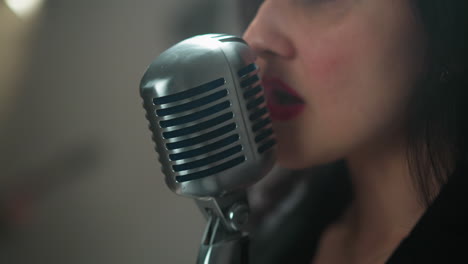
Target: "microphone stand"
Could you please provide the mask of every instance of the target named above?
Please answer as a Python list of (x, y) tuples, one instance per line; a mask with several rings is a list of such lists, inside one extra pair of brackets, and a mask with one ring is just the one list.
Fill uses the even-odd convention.
[(241, 230), (246, 226), (249, 215), (249, 210), (247, 198), (245, 193), (239, 193), (219, 198), (196, 199), (196, 203), (208, 221), (201, 243), (197, 260), (197, 264), (248, 264), (249, 260), (249, 238), (248, 233)]

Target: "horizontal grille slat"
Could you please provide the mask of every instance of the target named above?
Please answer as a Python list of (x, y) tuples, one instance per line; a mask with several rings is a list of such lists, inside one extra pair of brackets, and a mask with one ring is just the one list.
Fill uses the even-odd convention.
[(169, 156), (170, 160), (174, 161), (178, 160), (191, 158), (211, 152), (229, 145), (239, 140), (238, 136), (233, 135), (205, 146), (195, 149), (175, 154), (170, 154)]
[(269, 136), (273, 135), (273, 130), (274, 129), (270, 128), (266, 130), (262, 132), (262, 133), (255, 137), (255, 142), (258, 143), (262, 141), (266, 138), (270, 137)]
[(225, 89), (226, 90), (219, 91), (210, 95), (207, 96), (191, 102), (179, 105), (164, 109), (160, 109), (156, 111), (156, 114), (161, 117), (165, 116), (179, 113), (200, 107), (201, 107), (208, 104), (225, 97), (228, 95), (228, 91)]
[(218, 79), (210, 82), (187, 90), (185, 91), (169, 95), (156, 98), (153, 99), (153, 104), (158, 105), (166, 104), (182, 100), (187, 99), (200, 94), (213, 90), (225, 84), (226, 82), (224, 78), (220, 78)]
[(214, 138), (216, 138), (232, 131), (237, 127), (235, 123), (234, 123), (227, 125), (210, 132), (207, 133), (190, 139), (182, 140), (177, 142), (171, 143), (167, 143), (166, 146), (167, 149), (170, 150), (187, 147), (199, 144)]
[(253, 113), (249, 116), (249, 119), (252, 121), (254, 121), (261, 117), (267, 113), (268, 113), (268, 112), (267, 108), (263, 108)]
[(253, 88), (248, 90), (244, 93), (244, 99), (249, 99), (251, 97), (256, 95), (261, 92), (262, 88), (261, 86), (257, 86)]
[(238, 145), (229, 149), (211, 156), (199, 160), (178, 165), (173, 165), (173, 170), (177, 172), (182, 171), (198, 168), (217, 162), (229, 157), (242, 151), (242, 146)]
[[(232, 112), (231, 112), (219, 116), (204, 122), (188, 127), (168, 132), (163, 132), (163, 138), (168, 139), (183, 136), (198, 132), (218, 125), (231, 119), (233, 119), (234, 115)], [(234, 130), (237, 126), (234, 124), (230, 124), (232, 125), (228, 125), (233, 129), (230, 130)]]
[(176, 176), (176, 181), (179, 182), (184, 182), (198, 179), (202, 178), (219, 173), (226, 170), (236, 166), (242, 163), (246, 160), (245, 156), (241, 156), (233, 159), (217, 166), (198, 172), (185, 175), (181, 176)]
[(238, 71), (238, 76), (241, 77), (242, 77), (256, 70), (257, 68), (257, 66), (253, 63), (243, 68)]
[(231, 37), (229, 38), (219, 39), (219, 41), (224, 42), (239, 42), (247, 45), (247, 44), (242, 38), (236, 37)]
[(195, 113), (184, 116), (181, 117), (168, 120), (160, 121), (159, 123), (162, 128), (165, 128), (184, 124), (198, 120), (213, 114), (228, 108), (232, 105), (229, 101), (225, 101), (221, 103), (220, 103), (208, 108)]
[(242, 81), (240, 86), (244, 88), (249, 86), (259, 81), (260, 80), (258, 76), (256, 75), (255, 75), (251, 77), (246, 80)]
[(257, 123), (253, 125), (252, 129), (255, 133), (256, 132), (267, 125), (271, 123), (271, 119), (269, 118), (265, 118), (267, 119), (263, 119)]
[(262, 96), (263, 97), (259, 97), (252, 101), (247, 104), (247, 109), (250, 110), (260, 105), (265, 102), (265, 98)]
[(276, 140), (273, 139), (266, 142), (266, 143), (262, 145), (258, 148), (258, 152), (261, 154), (263, 153), (274, 146), (276, 144)]

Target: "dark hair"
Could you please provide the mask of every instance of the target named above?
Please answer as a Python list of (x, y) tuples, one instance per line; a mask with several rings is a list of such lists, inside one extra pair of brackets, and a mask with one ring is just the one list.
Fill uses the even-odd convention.
[(467, 127), (468, 123), (468, 104), (464, 101), (468, 99), (466, 66), (468, 45), (467, 38), (468, 34), (467, 29), (468, 2), (452, 0), (416, 0), (416, 7), (424, 25), (427, 38), (427, 67), (426, 72), (418, 86), (410, 106), (411, 112), (408, 137), (408, 163), (417, 189), (421, 195), (421, 200), (425, 205), (429, 205), (435, 197), (434, 189), (443, 185), (456, 167), (464, 167), (467, 161), (468, 141)]

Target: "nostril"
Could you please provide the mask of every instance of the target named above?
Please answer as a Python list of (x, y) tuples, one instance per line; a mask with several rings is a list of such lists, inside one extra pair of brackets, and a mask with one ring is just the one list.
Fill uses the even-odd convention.
[(271, 58), (277, 56), (278, 56), (278, 54), (273, 52), (274, 51), (268, 50), (263, 50), (259, 52), (257, 52), (257, 55), (260, 57), (267, 58)]

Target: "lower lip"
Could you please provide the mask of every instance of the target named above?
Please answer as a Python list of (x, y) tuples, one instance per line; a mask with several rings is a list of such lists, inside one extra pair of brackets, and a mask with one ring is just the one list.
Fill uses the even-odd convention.
[(305, 105), (303, 104), (284, 105), (280, 104), (276, 104), (272, 102), (268, 101), (267, 100), (267, 105), (269, 109), (271, 118), (274, 120), (279, 121), (287, 121), (295, 119), (298, 116), (304, 111)]

